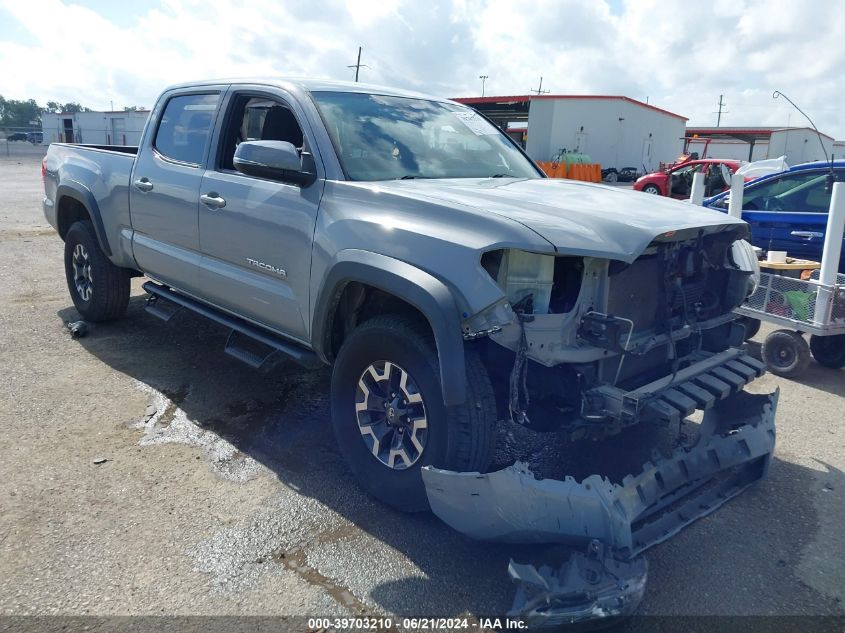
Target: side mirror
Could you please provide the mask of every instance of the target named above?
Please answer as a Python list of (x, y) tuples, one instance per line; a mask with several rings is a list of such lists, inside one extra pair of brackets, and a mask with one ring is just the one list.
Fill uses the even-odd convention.
[(302, 157), (292, 143), (284, 141), (268, 141), (245, 141), (238, 145), (233, 158), (233, 164), (236, 170), (246, 175), (271, 179), (303, 186), (310, 185), (316, 178), (316, 174), (312, 171), (303, 168), (303, 158), (307, 157), (304, 151)]

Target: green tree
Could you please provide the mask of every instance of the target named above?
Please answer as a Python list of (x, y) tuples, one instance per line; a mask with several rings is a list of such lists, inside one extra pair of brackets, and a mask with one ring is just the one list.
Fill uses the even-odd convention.
[(70, 113), (87, 112), (92, 111), (88, 108), (83, 106), (78, 103), (74, 102), (68, 102), (62, 106), (62, 111), (66, 113)]
[(34, 122), (39, 123), (42, 111), (34, 99), (22, 100), (5, 99), (0, 94), (0, 125), (8, 127), (30, 127)]

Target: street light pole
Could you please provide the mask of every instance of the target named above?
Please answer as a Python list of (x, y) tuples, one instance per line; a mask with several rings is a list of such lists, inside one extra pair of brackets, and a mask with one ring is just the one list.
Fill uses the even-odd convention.
[(485, 93), (485, 86), (486, 80), (490, 77), (487, 75), (480, 75), (479, 77), (482, 81), (482, 91), (481, 96), (484, 97)]

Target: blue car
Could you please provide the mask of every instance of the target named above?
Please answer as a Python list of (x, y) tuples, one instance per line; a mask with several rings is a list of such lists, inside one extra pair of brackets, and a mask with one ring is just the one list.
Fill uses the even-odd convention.
[[(742, 218), (751, 225), (752, 244), (766, 250), (786, 251), (790, 257), (821, 261), (831, 195), (825, 184), (831, 167), (829, 162), (813, 162), (794, 166), (781, 173), (764, 176), (745, 184)], [(705, 206), (727, 212), (729, 192), (724, 192), (703, 201)], [(845, 181), (845, 161), (833, 161), (833, 170), (837, 181)], [(845, 272), (845, 244), (839, 266), (839, 272)]]

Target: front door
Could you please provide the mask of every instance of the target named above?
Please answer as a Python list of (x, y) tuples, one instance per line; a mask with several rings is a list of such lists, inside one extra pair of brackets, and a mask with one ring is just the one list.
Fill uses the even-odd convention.
[(133, 252), (140, 269), (155, 279), (190, 293), (197, 293), (200, 258), (198, 226), (198, 196), (210, 138), (220, 98), (220, 91), (207, 90), (199, 93), (177, 94), (163, 100), (163, 110), (153, 112), (151, 128), (145, 135), (132, 173), (129, 196), (133, 233)]
[[(743, 218), (751, 224), (753, 243), (765, 249), (786, 251), (790, 257), (821, 261), (831, 197), (831, 191), (827, 186), (828, 170), (801, 170), (768, 180), (747, 188), (744, 195)], [(845, 173), (837, 170), (836, 179), (845, 178)]]
[(272, 94), (257, 90), (234, 92), (227, 97), (226, 116), (217, 144), (220, 150), (202, 179), (201, 193), (210, 204), (201, 203), (199, 209), (199, 229), (203, 261), (201, 272), (202, 293), (218, 306), (299, 340), (307, 341), (309, 334), (309, 289), (312, 240), (324, 181), (321, 177), (306, 187), (241, 174), (234, 169), (232, 161), (237, 143), (250, 140), (274, 140), (291, 142), (296, 147), (313, 151), (314, 143), (308, 141), (309, 131), (302, 123), (305, 119), (295, 102), (285, 99), (284, 93)]

